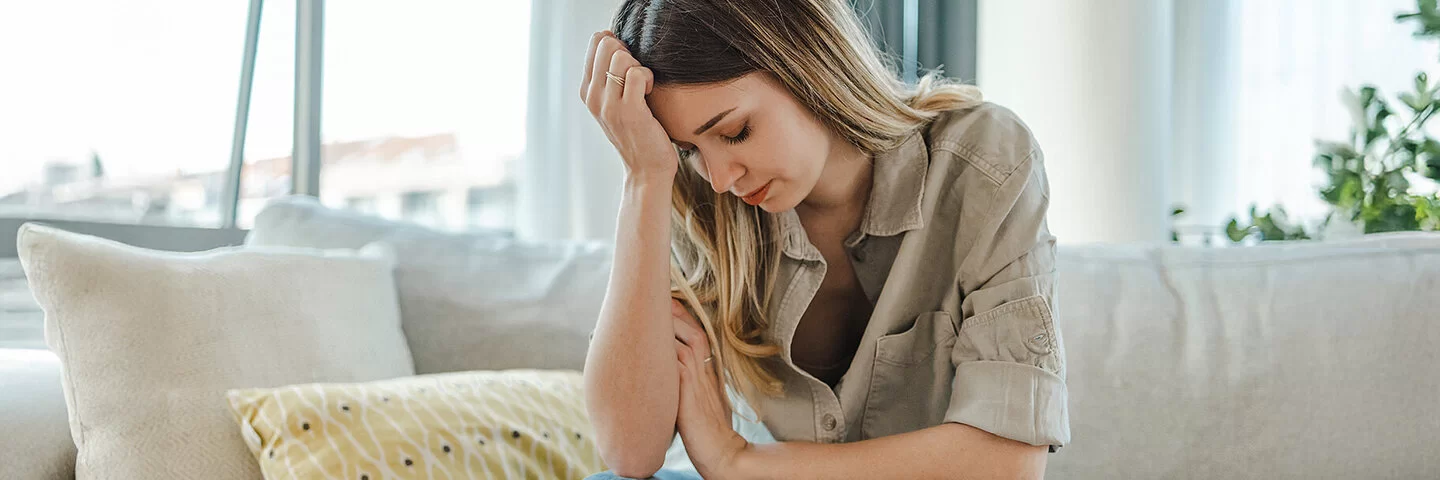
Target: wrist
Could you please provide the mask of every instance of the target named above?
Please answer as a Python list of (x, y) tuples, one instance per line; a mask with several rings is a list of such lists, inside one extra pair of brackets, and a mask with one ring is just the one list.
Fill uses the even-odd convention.
[(673, 184), (677, 172), (677, 168), (651, 168), (643, 170), (632, 170), (628, 169), (625, 171), (624, 182), (626, 188), (649, 188), (658, 187), (669, 190)]
[(755, 464), (757, 460), (755, 446), (737, 434), (736, 436), (740, 442), (743, 442), (743, 446), (737, 449), (728, 460), (726, 466), (722, 469), (726, 474), (726, 478), (735, 479), (749, 479), (762, 478), (761, 471)]

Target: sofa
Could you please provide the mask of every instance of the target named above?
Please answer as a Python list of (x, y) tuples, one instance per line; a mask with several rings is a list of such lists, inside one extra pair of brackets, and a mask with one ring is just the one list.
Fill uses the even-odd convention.
[[(1209, 248), (1160, 245), (1061, 245), (1057, 318), (1066, 344), (1072, 442), (1049, 457), (1048, 477), (1064, 479), (1357, 478), (1440, 478), (1440, 456), (1430, 442), (1440, 434), (1440, 374), (1440, 234), (1398, 233), (1327, 242), (1282, 243), (1240, 248)], [(395, 277), (404, 329), (417, 373), (514, 368), (580, 369), (608, 278), (610, 247), (594, 242), (521, 242), (496, 233), (450, 234), (327, 208), (306, 197), (291, 197), (273, 203), (260, 214), (246, 244), (355, 249), (380, 239), (395, 247)], [(73, 479), (76, 449), (70, 437), (58, 359), (45, 350), (0, 349), (0, 479)], [(687, 468), (679, 442), (667, 458), (667, 468)], [(480, 319), (469, 323), (424, 321), (460, 315)]]

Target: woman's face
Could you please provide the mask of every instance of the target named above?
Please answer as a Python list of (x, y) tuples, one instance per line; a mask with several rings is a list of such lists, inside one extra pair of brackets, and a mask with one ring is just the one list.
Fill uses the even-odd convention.
[(769, 212), (780, 212), (793, 208), (807, 197), (818, 181), (832, 147), (839, 140), (783, 86), (768, 73), (751, 73), (728, 83), (694, 86), (656, 86), (648, 97), (650, 108), (671, 139), (681, 150), (681, 161), (697, 171), (719, 193), (727, 192)]

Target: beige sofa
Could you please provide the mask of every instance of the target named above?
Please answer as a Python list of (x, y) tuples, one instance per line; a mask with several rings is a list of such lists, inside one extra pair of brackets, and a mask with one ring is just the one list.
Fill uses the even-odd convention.
[[(1390, 234), (1334, 243), (1300, 243), (1243, 248), (1191, 248), (1146, 245), (1061, 247), (1059, 320), (1067, 348), (1073, 442), (1050, 457), (1050, 479), (1440, 478), (1440, 456), (1431, 442), (1440, 434), (1440, 252), (1440, 234)], [(396, 274), (406, 332), (419, 371), (514, 367), (579, 368), (607, 278), (608, 247), (592, 244), (524, 244), (489, 235), (452, 235), (331, 210), (304, 199), (287, 199), (266, 209), (250, 236), (250, 243), (353, 248), (381, 238), (395, 244), (401, 265)], [(73, 479), (74, 447), (70, 442), (56, 359), (44, 350), (0, 350), (0, 479)], [(484, 271), (531, 269), (514, 282), (484, 282)], [(484, 325), (424, 321), (485, 311)], [(485, 261), (470, 261), (467, 252), (484, 252)], [(560, 347), (536, 348), (541, 340)]]

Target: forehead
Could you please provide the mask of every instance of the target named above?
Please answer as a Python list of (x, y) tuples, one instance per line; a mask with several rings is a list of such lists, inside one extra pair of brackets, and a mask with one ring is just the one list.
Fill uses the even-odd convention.
[(668, 134), (674, 139), (683, 140), (695, 137), (694, 131), (717, 114), (735, 108), (720, 124), (725, 124), (734, 117), (746, 115), (757, 107), (774, 101), (777, 94), (784, 94), (783, 90), (760, 74), (751, 73), (729, 82), (700, 85), (664, 85), (655, 87), (647, 98), (650, 108)]

